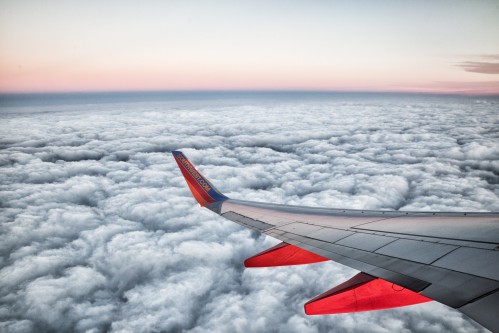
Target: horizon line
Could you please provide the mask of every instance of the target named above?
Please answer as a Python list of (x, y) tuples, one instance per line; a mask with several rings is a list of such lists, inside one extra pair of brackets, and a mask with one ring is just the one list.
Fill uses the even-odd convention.
[(338, 90), (316, 89), (133, 89), (129, 90), (84, 90), (52, 91), (0, 91), (0, 96), (46, 95), (68, 95), (72, 94), (76, 95), (95, 94), (127, 94), (150, 93), (240, 93), (284, 93), (291, 94), (295, 93), (326, 94), (367, 94), (380, 95), (384, 94), (403, 95), (435, 95), (481, 97), (499, 97), (499, 92), (485, 92), (479, 93), (475, 91), (418, 91), (382, 90)]

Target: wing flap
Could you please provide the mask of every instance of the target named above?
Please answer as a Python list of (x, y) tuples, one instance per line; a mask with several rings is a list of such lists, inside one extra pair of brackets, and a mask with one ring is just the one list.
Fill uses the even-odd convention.
[(274, 233), (273, 237), (296, 246), (301, 247), (337, 262), (418, 292), (426, 288), (422, 293), (426, 296), (453, 307), (457, 308), (478, 297), (499, 288), (499, 282), (493, 280), (435, 266), (412, 261), (348, 247), (295, 234), (286, 232), (279, 234)]

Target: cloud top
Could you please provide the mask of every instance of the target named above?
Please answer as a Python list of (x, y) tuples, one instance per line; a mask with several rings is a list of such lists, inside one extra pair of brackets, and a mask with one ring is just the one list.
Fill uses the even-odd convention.
[(484, 332), (480, 326), (453, 310), (436, 303), (384, 311), (331, 316), (306, 317), (302, 307), (306, 301), (356, 274), (355, 270), (330, 262), (308, 266), (244, 270), (243, 260), (275, 244), (276, 240), (256, 234), (197, 206), (169, 152), (180, 148), (223, 193), (233, 198), (312, 206), (378, 209), (469, 211), (498, 211), (499, 151), (497, 140), (497, 100), (490, 98), (473, 99), (454, 97), (337, 95), (289, 100), (285, 97), (140, 102), (2, 107), (0, 111), (0, 202), (2, 211), (0, 229), (0, 330), (11, 332), (215, 332), (363, 332)]

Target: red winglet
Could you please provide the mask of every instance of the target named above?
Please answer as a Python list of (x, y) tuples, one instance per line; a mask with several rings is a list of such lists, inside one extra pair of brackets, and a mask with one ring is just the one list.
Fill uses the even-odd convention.
[(349, 280), (326, 292), (316, 297), (305, 304), (305, 313), (309, 315), (335, 314), (386, 309), (416, 304), (431, 301), (431, 299), (420, 294), (379, 278), (376, 278), (364, 273), (359, 273)]
[(331, 260), (329, 259), (289, 244), (283, 242), (250, 258), (246, 259), (244, 263), (245, 267), (265, 267), (284, 266), (306, 264), (321, 262)]
[(197, 169), (185, 156), (181, 151), (171, 151), (185, 180), (192, 194), (201, 206), (205, 206), (208, 204), (229, 199), (218, 191)]

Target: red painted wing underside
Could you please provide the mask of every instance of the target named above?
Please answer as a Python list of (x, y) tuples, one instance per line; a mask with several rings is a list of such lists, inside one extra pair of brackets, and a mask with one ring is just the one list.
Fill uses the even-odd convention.
[(387, 309), (416, 304), (431, 301), (431, 299), (382, 279), (373, 277), (364, 273), (359, 273), (349, 280), (316, 297), (305, 304), (305, 312), (309, 315), (334, 314)]
[[(387, 281), (374, 277), (364, 273), (359, 273), (351, 279), (316, 297), (305, 304), (305, 312), (309, 315), (334, 314), (365, 311), (386, 309), (416, 304), (431, 301), (431, 299)], [(245, 267), (268, 267), (307, 264), (326, 261), (330, 259), (318, 255), (295, 246), (283, 242), (244, 261)]]
[(283, 242), (248, 259), (244, 263), (245, 267), (265, 267), (284, 266), (306, 264), (321, 262), (331, 260), (326, 258), (292, 245)]

